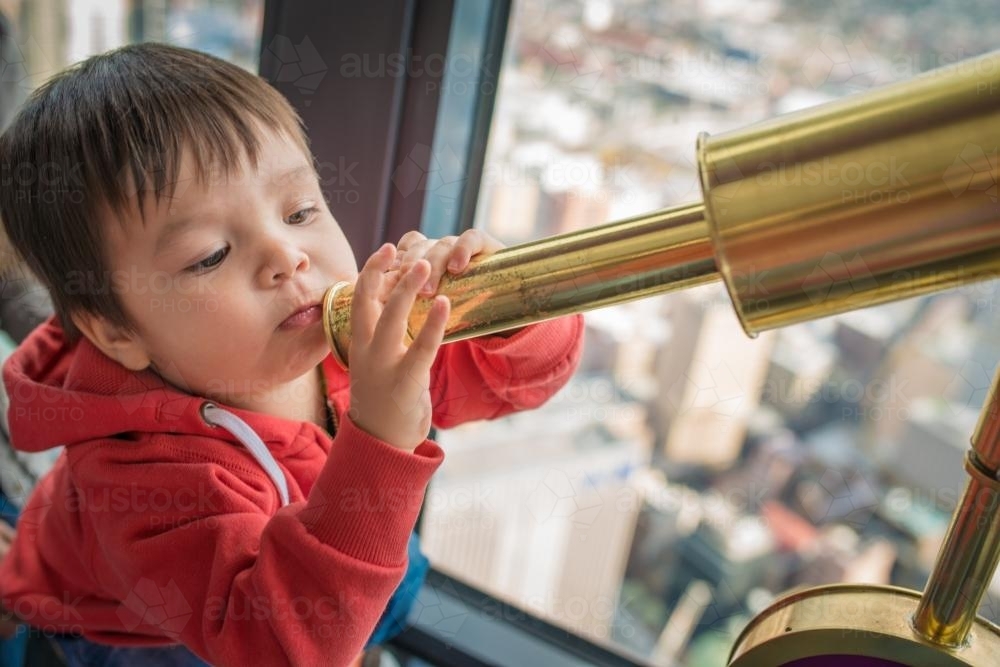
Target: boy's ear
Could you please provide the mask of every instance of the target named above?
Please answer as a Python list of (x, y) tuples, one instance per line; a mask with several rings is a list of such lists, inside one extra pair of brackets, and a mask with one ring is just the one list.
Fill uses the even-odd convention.
[(114, 359), (127, 368), (134, 371), (140, 371), (145, 369), (150, 365), (151, 361), (140, 338), (137, 334), (129, 332), (97, 315), (81, 312), (71, 314), (72, 321), (84, 336), (107, 356)]

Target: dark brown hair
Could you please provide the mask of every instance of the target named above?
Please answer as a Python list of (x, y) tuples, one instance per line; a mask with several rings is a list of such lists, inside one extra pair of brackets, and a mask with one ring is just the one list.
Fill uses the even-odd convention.
[(144, 218), (145, 196), (153, 193), (155, 202), (173, 196), (183, 151), (190, 148), (197, 162), (198, 178), (204, 180), (217, 167), (229, 174), (245, 155), (256, 168), (260, 149), (260, 126), (286, 135), (310, 155), (299, 117), (281, 94), (259, 77), (221, 59), (195, 51), (162, 44), (144, 43), (125, 47), (87, 59), (53, 77), (31, 95), (0, 140), (0, 216), (13, 246), (49, 291), (60, 321), (71, 341), (80, 336), (69, 315), (81, 311), (101, 316), (127, 330), (134, 330), (112, 288), (103, 231), (109, 211), (124, 224), (135, 203)]

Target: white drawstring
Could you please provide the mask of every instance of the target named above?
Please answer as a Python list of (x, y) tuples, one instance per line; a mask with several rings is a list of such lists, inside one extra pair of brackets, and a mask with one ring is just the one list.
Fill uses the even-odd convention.
[(201, 413), (204, 420), (211, 425), (224, 428), (235, 436), (250, 452), (271, 478), (278, 490), (282, 506), (289, 505), (289, 496), (286, 478), (271, 453), (267, 448), (265, 444), (249, 425), (236, 415), (226, 411), (211, 403), (205, 402), (201, 408)]

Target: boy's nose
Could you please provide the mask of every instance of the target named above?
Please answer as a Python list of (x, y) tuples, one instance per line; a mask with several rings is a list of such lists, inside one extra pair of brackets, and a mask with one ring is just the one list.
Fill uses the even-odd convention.
[(272, 286), (292, 278), (297, 272), (309, 269), (309, 258), (307, 254), (297, 247), (283, 244), (272, 249), (260, 271), (260, 279), (264, 287)]

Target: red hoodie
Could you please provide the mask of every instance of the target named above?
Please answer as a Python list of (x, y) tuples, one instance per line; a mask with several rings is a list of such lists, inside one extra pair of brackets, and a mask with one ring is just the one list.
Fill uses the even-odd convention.
[[(54, 317), (34, 331), (3, 366), (3, 377), (10, 398), (9, 425), (14, 447), (32, 452), (66, 444), (53, 469), (41, 479), (23, 511), (13, 547), (0, 566), (0, 603), (30, 625), (58, 632), (76, 632), (101, 643), (143, 645), (182, 643), (211, 664), (344, 665), (361, 651), (405, 571), (407, 546), (428, 482), (444, 457), (440, 447), (428, 439), (409, 454), (359, 430), (348, 417), (349, 378), (330, 356), (321, 364), (338, 427), (334, 439), (316, 425), (223, 406), (202, 410), (207, 401), (167, 386), (152, 372), (131, 373), (84, 340), (69, 347)], [(444, 427), (539, 406), (568, 380), (577, 363), (582, 341), (582, 318), (576, 315), (533, 325), (508, 338), (488, 337), (442, 346), (431, 376), (435, 426)], [(258, 436), (266, 453), (254, 456), (250, 442)], [(212, 416), (224, 413), (230, 424), (222, 428)], [(264, 458), (278, 463), (269, 474)]]

